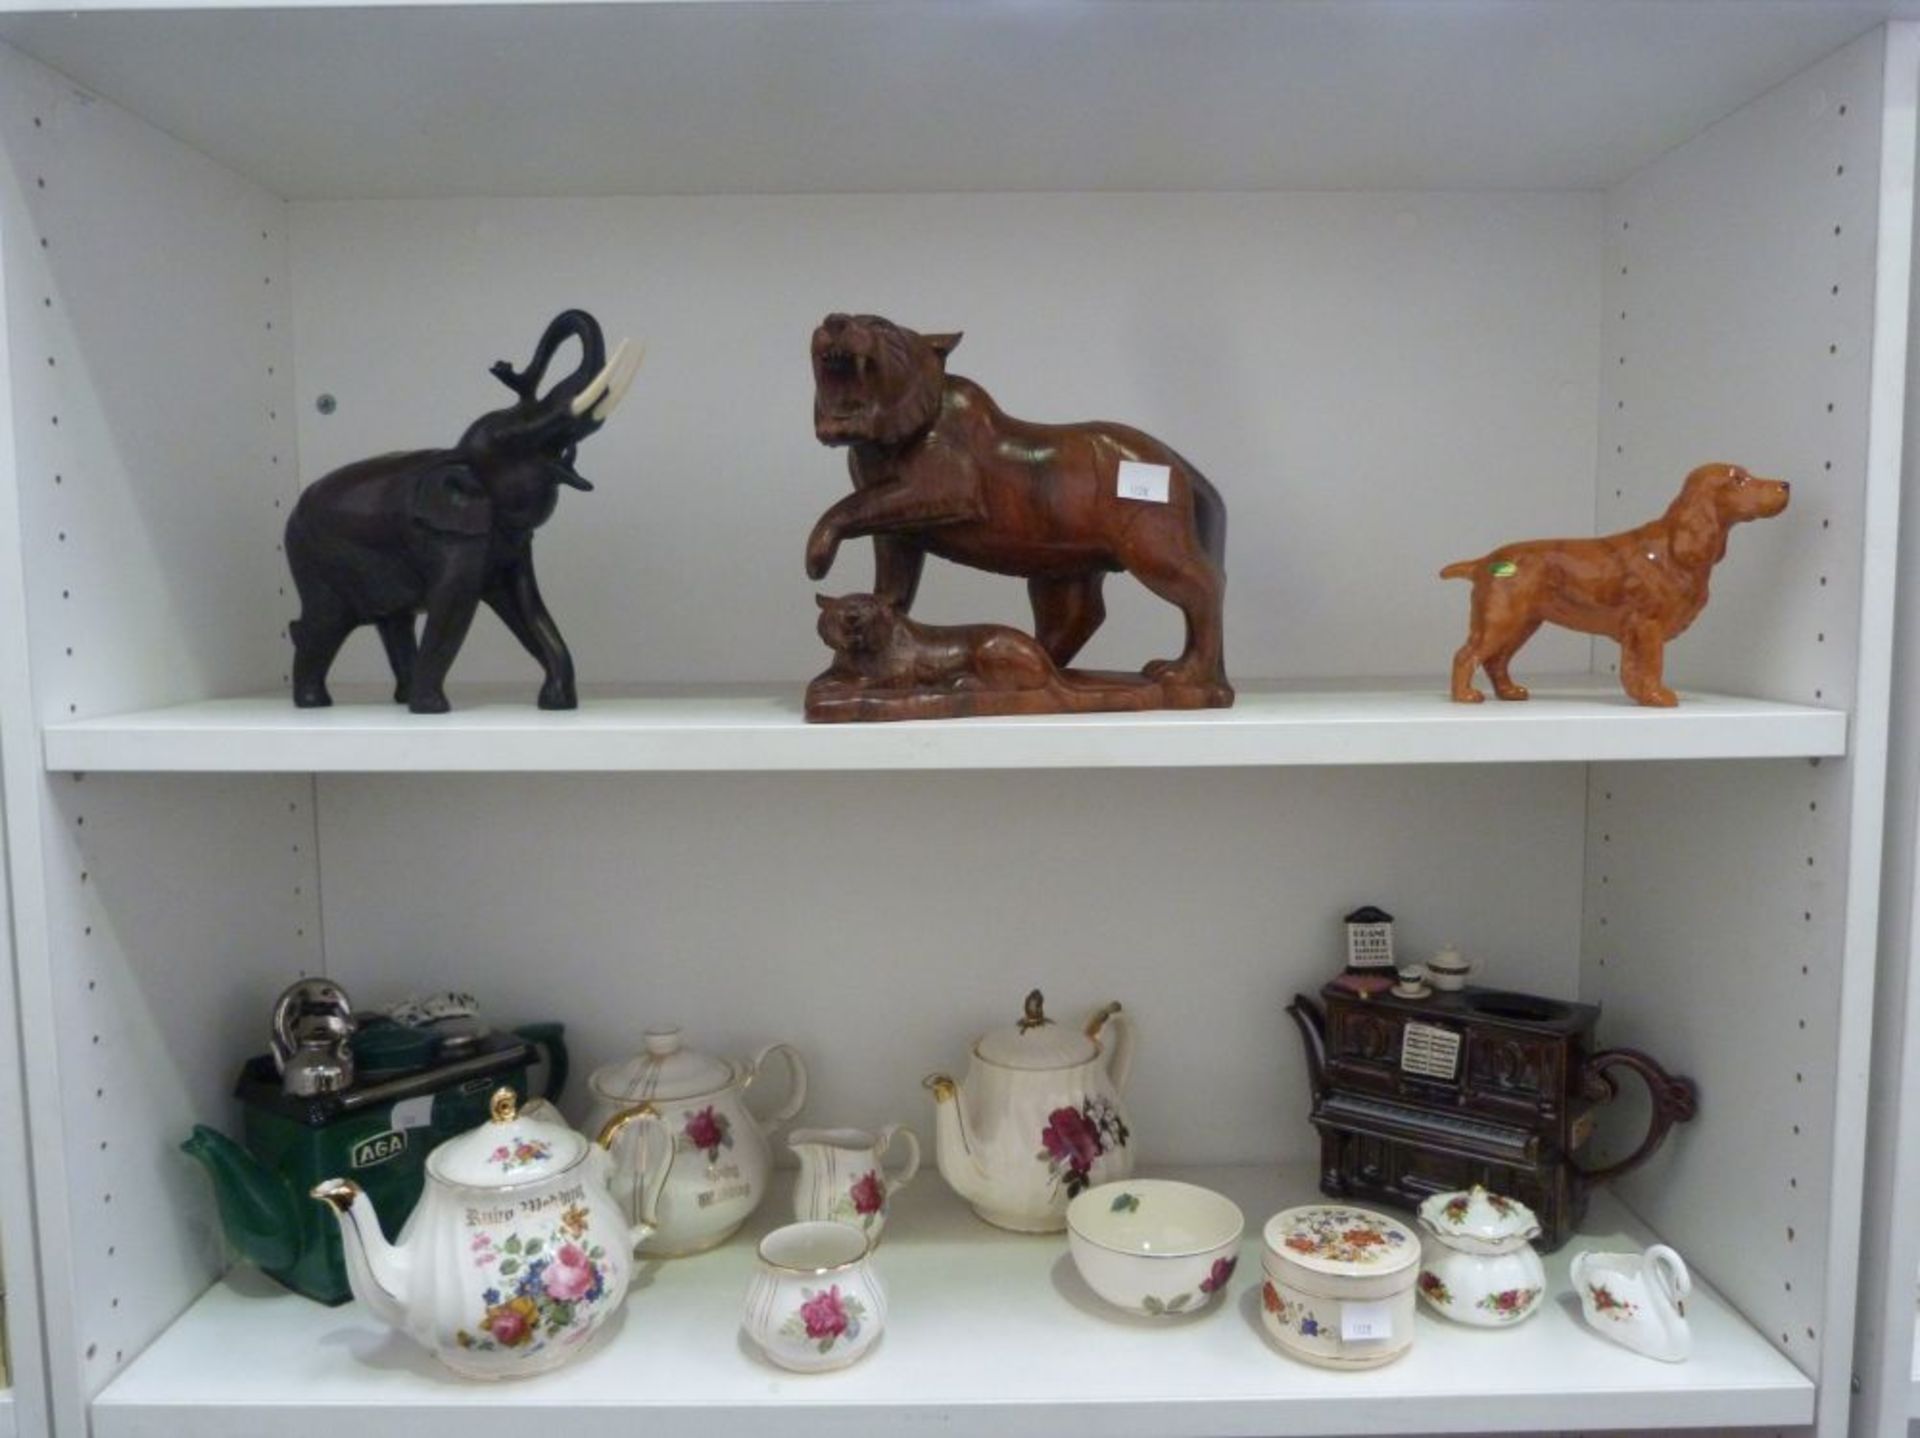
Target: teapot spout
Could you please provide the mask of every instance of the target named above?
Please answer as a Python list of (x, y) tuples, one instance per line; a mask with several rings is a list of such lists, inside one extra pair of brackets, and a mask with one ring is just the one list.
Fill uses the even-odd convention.
[(939, 1171), (954, 1191), (967, 1201), (979, 1205), (989, 1200), (987, 1176), (969, 1135), (959, 1087), (949, 1075), (935, 1074), (927, 1077), (922, 1084), (934, 1095), (936, 1152)]
[(1286, 1010), (1299, 1028), (1305, 1046), (1311, 1089), (1316, 1099), (1322, 1094), (1326, 1086), (1325, 1014), (1309, 996), (1296, 994)]
[(406, 1303), (407, 1265), (403, 1254), (386, 1241), (373, 1205), (358, 1185), (347, 1179), (326, 1179), (311, 1190), (310, 1197), (327, 1205), (339, 1223), (349, 1283), (355, 1297), (386, 1325), (404, 1331), (407, 1327)]
[(221, 1223), (228, 1240), (240, 1254), (270, 1274), (291, 1270), (299, 1256), (299, 1225), (295, 1194), (282, 1178), (225, 1135), (204, 1125), (196, 1125), (180, 1149), (197, 1160), (210, 1174)]

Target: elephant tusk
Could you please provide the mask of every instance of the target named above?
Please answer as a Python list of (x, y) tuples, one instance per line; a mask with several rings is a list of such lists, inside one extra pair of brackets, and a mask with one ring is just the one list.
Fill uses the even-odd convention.
[(610, 380), (605, 396), (592, 410), (591, 418), (598, 422), (604, 422), (624, 398), (644, 358), (645, 348), (644, 342), (629, 354), (624, 339), (614, 360), (614, 373)]
[(569, 411), (575, 418), (584, 415), (596, 405), (607, 389), (610, 377), (617, 366), (621, 364), (627, 349), (627, 342), (623, 341), (614, 356), (576, 397), (570, 402)]

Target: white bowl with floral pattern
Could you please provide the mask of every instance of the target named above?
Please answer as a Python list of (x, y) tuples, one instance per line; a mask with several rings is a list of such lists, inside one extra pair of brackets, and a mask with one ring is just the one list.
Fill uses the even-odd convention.
[(770, 1232), (759, 1244), (757, 1271), (748, 1292), (743, 1323), (745, 1331), (775, 1365), (798, 1372), (819, 1372), (847, 1367), (865, 1355), (879, 1339), (886, 1316), (886, 1294), (871, 1266), (871, 1242), (859, 1228), (835, 1221), (821, 1220), (790, 1224)]
[(1159, 1317), (1196, 1313), (1209, 1307), (1225, 1290), (1235, 1268), (1245, 1223), (1240, 1209), (1223, 1195), (1199, 1186), (1171, 1180), (1129, 1179), (1088, 1188), (1069, 1203), (1066, 1213), (1070, 1254), (1084, 1281), (1104, 1300), (1131, 1313)]

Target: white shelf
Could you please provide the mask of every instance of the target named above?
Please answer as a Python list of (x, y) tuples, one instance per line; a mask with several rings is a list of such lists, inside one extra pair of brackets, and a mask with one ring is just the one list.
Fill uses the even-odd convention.
[[(1892, 0), (1838, 0), (1770, 7), (1763, 25), (1744, 6), (1672, 0), (1632, 4), (1427, 4), (1054, 0), (1048, 4), (964, 2), (562, 4), (180, 4), (6, 0), (0, 16), (0, 37), (291, 200), (437, 195), (830, 194), (885, 191), (1599, 188), (1609, 185), (1874, 25)], [(474, 104), (476, 84), (491, 94), (601, 96), (590, 121), (571, 106)]]
[[(1313, 1369), (1271, 1346), (1259, 1324), (1259, 1228), (1271, 1211), (1312, 1197), (1314, 1168), (1205, 1168), (1181, 1174), (1230, 1194), (1247, 1214), (1248, 1241), (1225, 1304), (1197, 1318), (1160, 1325), (1109, 1310), (1082, 1285), (1060, 1238), (1010, 1236), (981, 1224), (932, 1176), (905, 1196), (877, 1260), (891, 1300), (888, 1331), (869, 1359), (840, 1375), (793, 1378), (763, 1363), (736, 1331), (751, 1266), (752, 1244), (744, 1237), (707, 1256), (659, 1265), (630, 1299), (623, 1325), (601, 1349), (556, 1376), (490, 1386), (455, 1379), (408, 1341), (383, 1330), (354, 1305), (332, 1310), (285, 1293), (247, 1269), (216, 1285), (100, 1395), (93, 1408), (93, 1438), (140, 1438), (191, 1431), (198, 1438), (336, 1438), (415, 1438), (433, 1421), (468, 1438), (520, 1438), (537, 1425), (578, 1438), (628, 1438), (638, 1427), (689, 1435), (746, 1433), (777, 1413), (783, 1435), (894, 1433), (913, 1423), (984, 1438), (1050, 1438), (1097, 1429), (1110, 1438), (1574, 1429), (1604, 1412), (1609, 1428), (1806, 1424), (1813, 1414), (1813, 1384), (1697, 1278), (1688, 1309), (1696, 1350), (1689, 1363), (1668, 1365), (1617, 1348), (1584, 1328), (1565, 1273), (1575, 1250), (1642, 1246), (1650, 1237), (1619, 1204), (1597, 1196), (1583, 1234), (1547, 1262), (1552, 1297), (1537, 1316), (1508, 1333), (1463, 1328), (1422, 1313), (1411, 1353), (1384, 1369), (1359, 1374)], [(780, 1191), (756, 1222), (770, 1224)]]
[(633, 689), (586, 695), (578, 712), (545, 714), (532, 703), (532, 689), (453, 691), (453, 714), (415, 717), (375, 693), (338, 691), (331, 709), (297, 711), (283, 694), (224, 699), (47, 726), (45, 764), (52, 771), (342, 772), (741, 771), (1259, 766), (1588, 761), (1839, 756), (1846, 750), (1847, 715), (1837, 710), (1725, 696), (1685, 695), (1675, 711), (1650, 710), (1628, 702), (1611, 679), (1584, 677), (1538, 683), (1526, 704), (1455, 705), (1432, 680), (1243, 685), (1234, 708), (1210, 711), (811, 725), (801, 715), (801, 686)]

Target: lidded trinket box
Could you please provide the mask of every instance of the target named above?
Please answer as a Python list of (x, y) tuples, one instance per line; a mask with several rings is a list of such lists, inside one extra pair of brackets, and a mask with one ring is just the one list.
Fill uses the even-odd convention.
[(1315, 1204), (1286, 1209), (1270, 1218), (1263, 1232), (1262, 1322), (1271, 1336), (1289, 1353), (1315, 1365), (1333, 1368), (1369, 1368), (1387, 1364), (1405, 1352), (1413, 1340), (1415, 1285), (1421, 1252), (1419, 1239), (1409, 1227), (1381, 1214), (1344, 1204)]
[(1530, 1316), (1539, 1308), (1546, 1289), (1543, 1262), (1530, 1244), (1541, 1232), (1538, 1218), (1524, 1203), (1489, 1191), (1477, 1184), (1466, 1190), (1433, 1195), (1420, 1204), (1419, 1221), (1426, 1234), (1418, 1283), (1419, 1294), (1435, 1312), (1462, 1324), (1485, 1327), (1510, 1327)]

